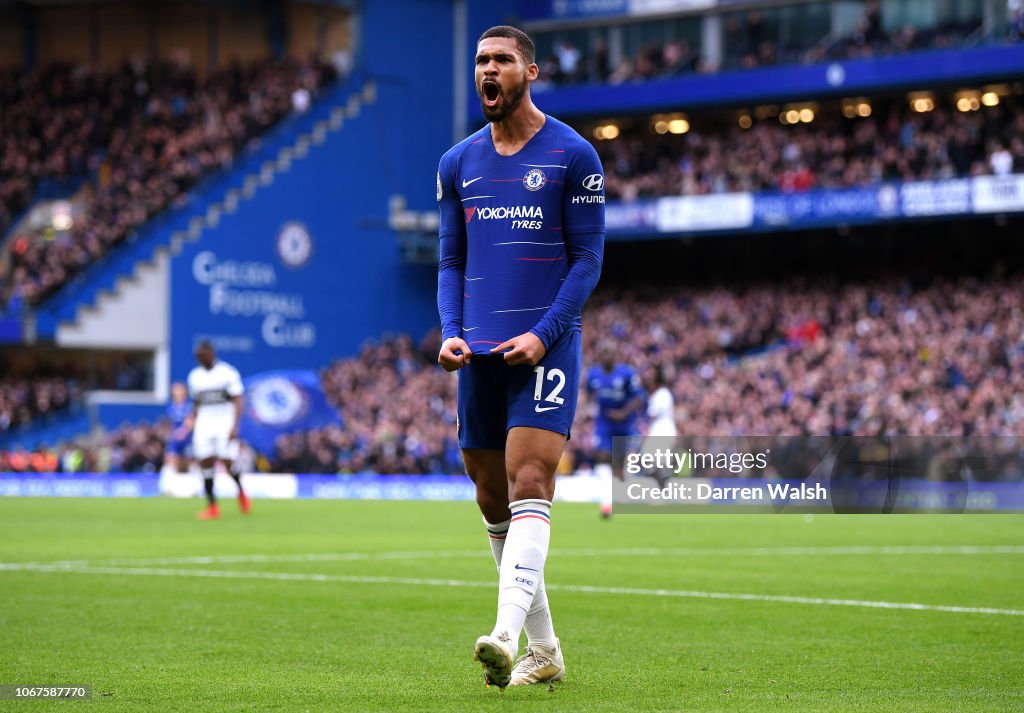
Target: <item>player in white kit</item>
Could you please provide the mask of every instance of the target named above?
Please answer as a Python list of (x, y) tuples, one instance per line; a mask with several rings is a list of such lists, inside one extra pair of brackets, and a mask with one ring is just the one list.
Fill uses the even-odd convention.
[(648, 401), (647, 414), (649, 421), (648, 437), (663, 437), (674, 438), (678, 435), (675, 420), (675, 409), (674, 398), (661, 368), (659, 366), (653, 379), (653, 391)]
[[(649, 453), (660, 448), (674, 448), (677, 435), (677, 429), (675, 421), (675, 405), (673, 396), (662, 368), (658, 367), (652, 380), (653, 391), (648, 401), (647, 414), (649, 425), (643, 451)], [(671, 469), (654, 470), (649, 474), (657, 480), (660, 487), (664, 487), (667, 483), (672, 474)]]
[(199, 519), (206, 520), (220, 518), (220, 512), (214, 494), (214, 478), (216, 465), (219, 460), (238, 485), (238, 496), (241, 513), (248, 514), (251, 509), (251, 504), (241, 485), (240, 476), (234, 464), (239, 452), (238, 436), (243, 404), (244, 389), (239, 372), (232, 365), (217, 360), (212, 344), (204, 341), (197, 347), (196, 356), (199, 365), (190, 372), (187, 382), (189, 393), (194, 405), (193, 456), (199, 463), (203, 477), (208, 506), (198, 514)]

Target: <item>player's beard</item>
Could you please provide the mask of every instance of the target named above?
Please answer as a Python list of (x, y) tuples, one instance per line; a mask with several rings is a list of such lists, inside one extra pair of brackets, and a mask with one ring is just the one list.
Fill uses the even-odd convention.
[(498, 89), (501, 102), (493, 107), (488, 107), (485, 102), (485, 94), (482, 83), (478, 88), (478, 94), (481, 100), (481, 105), (484, 116), (489, 122), (501, 122), (516, 110), (526, 93), (527, 81), (524, 77), (521, 82), (506, 89), (498, 85)]

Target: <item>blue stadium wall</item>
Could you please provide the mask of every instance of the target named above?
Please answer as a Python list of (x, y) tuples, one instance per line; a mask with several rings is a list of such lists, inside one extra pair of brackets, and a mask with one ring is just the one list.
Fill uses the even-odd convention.
[(171, 375), (181, 380), (193, 364), (193, 348), (200, 339), (213, 340), (223, 358), (247, 373), (280, 368), (320, 368), (336, 358), (353, 354), (366, 339), (390, 331), (422, 336), (436, 324), (436, 267), (401, 263), (396, 234), (386, 226), (389, 198), (401, 194), (415, 210), (433, 210), (436, 163), (451, 143), (454, 107), (452, 82), (453, 10), (452, 0), (391, 0), (367, 3), (361, 18), (362, 68), (352, 87), (371, 80), (377, 88), (376, 99), (310, 151), (239, 207), (183, 250), (172, 262)]

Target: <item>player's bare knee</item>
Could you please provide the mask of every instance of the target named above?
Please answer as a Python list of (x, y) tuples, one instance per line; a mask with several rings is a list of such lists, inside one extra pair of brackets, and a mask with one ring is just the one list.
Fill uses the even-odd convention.
[(525, 460), (516, 467), (511, 488), (511, 497), (513, 501), (528, 499), (538, 499), (549, 500), (553, 497), (554, 485), (554, 467), (540, 459), (530, 459)]

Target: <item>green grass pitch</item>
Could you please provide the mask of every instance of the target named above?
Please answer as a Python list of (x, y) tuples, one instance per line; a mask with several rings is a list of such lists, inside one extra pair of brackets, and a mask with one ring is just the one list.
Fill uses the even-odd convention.
[[(475, 711), (960, 711), (1024, 710), (1024, 517), (1014, 515), (958, 516), (621, 516), (601, 522), (595, 506), (555, 504), (547, 578), (555, 623), (567, 658), (567, 678), (553, 687), (486, 689), (472, 655), (473, 641), (494, 623), (496, 576), (479, 515), (472, 503), (257, 501), (249, 519), (226, 502), (221, 522), (196, 522), (197, 500), (0, 499), (0, 684), (92, 684), (95, 698), (89, 703), (0, 702), (3, 710), (88, 710)], [(868, 606), (873, 602), (996, 610), (989, 613)]]

